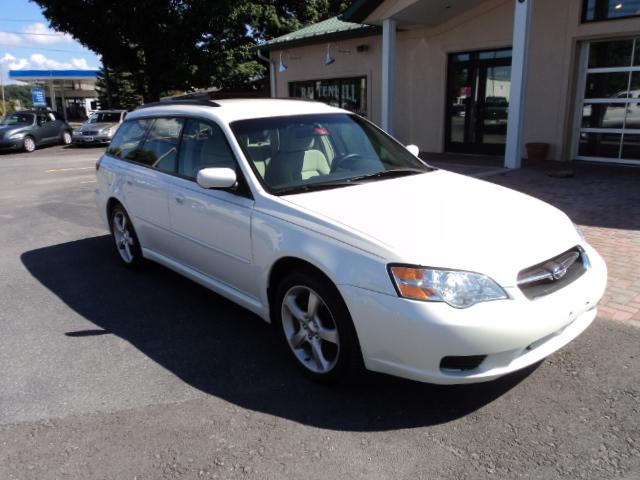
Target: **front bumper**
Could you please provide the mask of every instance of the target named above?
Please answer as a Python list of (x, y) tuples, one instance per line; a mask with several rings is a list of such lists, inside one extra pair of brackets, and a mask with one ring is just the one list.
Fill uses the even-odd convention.
[(72, 144), (106, 144), (111, 142), (112, 137), (104, 135), (89, 136), (79, 135), (72, 135)]
[[(585, 330), (597, 316), (597, 306), (606, 288), (607, 274), (605, 262), (592, 248), (587, 247), (591, 268), (574, 282), (562, 289), (547, 296), (529, 300), (515, 287), (506, 289), (512, 299), (481, 303), (467, 309), (455, 309), (446, 304), (413, 301), (352, 286), (343, 285), (339, 287), (353, 318), (367, 369), (419, 381), (441, 384), (473, 383), (491, 380), (534, 364), (567, 344)], [(479, 366), (469, 370), (454, 370), (440, 367), (444, 357), (464, 357), (484, 356)]]
[(3, 139), (1, 140), (0, 141), (0, 150), (17, 150), (22, 148), (23, 144), (23, 139)]

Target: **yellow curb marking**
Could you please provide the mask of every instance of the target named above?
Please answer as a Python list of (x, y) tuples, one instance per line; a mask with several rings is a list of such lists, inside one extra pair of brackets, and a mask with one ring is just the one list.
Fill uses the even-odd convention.
[(46, 173), (53, 173), (70, 171), (81, 170), (88, 170), (95, 169), (95, 166), (92, 166), (88, 167), (80, 167), (66, 168), (54, 169), (46, 170)]

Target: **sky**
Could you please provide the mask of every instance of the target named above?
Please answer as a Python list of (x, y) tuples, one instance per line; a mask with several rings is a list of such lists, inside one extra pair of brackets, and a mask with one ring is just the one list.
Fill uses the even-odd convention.
[(100, 67), (100, 58), (95, 54), (67, 35), (49, 29), (48, 24), (38, 5), (27, 0), (0, 0), (0, 72), (5, 84), (12, 83), (8, 78), (8, 70), (21, 69), (96, 69)]

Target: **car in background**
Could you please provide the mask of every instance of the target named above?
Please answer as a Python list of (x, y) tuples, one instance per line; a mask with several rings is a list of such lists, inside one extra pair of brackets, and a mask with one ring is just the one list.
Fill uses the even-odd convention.
[(119, 126), (125, 119), (127, 112), (126, 110), (102, 110), (94, 112), (79, 128), (73, 130), (72, 144), (76, 145), (97, 144), (109, 144)]
[(8, 114), (0, 120), (0, 150), (21, 150), (32, 153), (37, 147), (54, 144), (69, 145), (72, 141), (71, 127), (57, 112), (47, 111), (21, 111)]

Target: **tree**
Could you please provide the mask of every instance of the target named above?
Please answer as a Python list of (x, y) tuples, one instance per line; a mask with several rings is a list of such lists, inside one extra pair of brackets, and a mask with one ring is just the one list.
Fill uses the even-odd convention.
[(128, 110), (132, 110), (143, 103), (143, 99), (138, 89), (132, 74), (127, 72), (122, 72), (111, 68), (107, 69), (104, 65), (101, 69), (96, 82), (96, 90), (98, 94), (98, 99), (102, 108), (119, 108)]
[(163, 92), (174, 90), (188, 91), (196, 88), (242, 86), (265, 74), (265, 66), (257, 60), (253, 48), (262, 40), (279, 35), (338, 13), (347, 2), (332, 0), (288, 1), (204, 0), (31, 0), (43, 8), (43, 13), (55, 30), (68, 33), (88, 48), (101, 55), (104, 63), (116, 72), (129, 72), (137, 90), (147, 102), (159, 99)]

